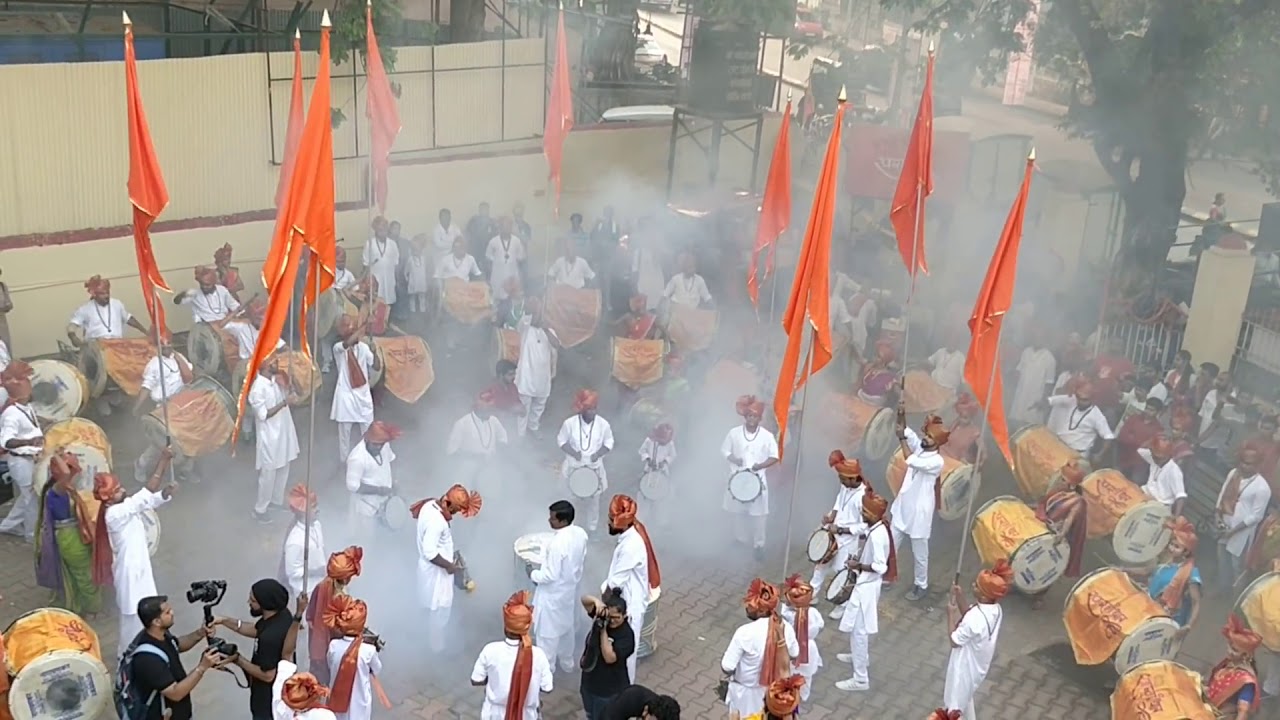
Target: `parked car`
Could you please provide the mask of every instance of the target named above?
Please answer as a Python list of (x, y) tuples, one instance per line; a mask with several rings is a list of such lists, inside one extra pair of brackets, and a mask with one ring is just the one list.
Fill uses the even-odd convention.
[(652, 67), (661, 63), (666, 59), (666, 53), (656, 40), (652, 36), (638, 35), (634, 59), (636, 66), (642, 68)]
[(820, 40), (825, 36), (825, 30), (817, 15), (811, 10), (804, 8), (797, 8), (793, 29), (793, 37)]

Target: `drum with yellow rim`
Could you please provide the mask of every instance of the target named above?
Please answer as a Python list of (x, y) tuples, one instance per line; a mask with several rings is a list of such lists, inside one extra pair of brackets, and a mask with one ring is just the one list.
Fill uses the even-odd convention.
[(1082, 483), (1081, 490), (1086, 501), (1088, 533), (1090, 539), (1111, 535), (1113, 549), (1121, 562), (1130, 565), (1140, 565), (1155, 560), (1168, 544), (1172, 536), (1168, 523), (1172, 515), (1166, 505), (1149, 497), (1136, 485), (1126, 479), (1117, 469), (1102, 469), (1089, 474)]
[(1271, 512), (1264, 519), (1259, 526), (1248, 555), (1250, 565), (1249, 569), (1256, 572), (1270, 570), (1276, 561), (1280, 561), (1280, 512)]
[(940, 412), (954, 401), (954, 391), (943, 387), (937, 383), (927, 371), (920, 369), (906, 371), (904, 378), (905, 389), (903, 393), (903, 400), (907, 413), (922, 413), (931, 414)]
[[(184, 457), (200, 457), (211, 454), (224, 446), (230, 439), (238, 409), (236, 398), (212, 377), (205, 376), (196, 379), (170, 398), (165, 409), (158, 408), (139, 419), (144, 433), (153, 447), (163, 447), (171, 435), (173, 448)], [(168, 433), (165, 423), (167, 409)]]
[(381, 368), (369, 379), (372, 386), (382, 384), (393, 396), (406, 403), (416, 403), (434, 383), (434, 369), (430, 349), (425, 340), (413, 335), (375, 337), (374, 344)]
[(45, 445), (37, 463), (35, 475), (39, 484), (48, 478), (52, 452), (62, 449), (76, 456), (82, 471), (75, 480), (76, 487), (83, 490), (92, 490), (94, 475), (99, 472), (110, 472), (112, 465), (112, 447), (105, 433), (100, 426), (85, 418), (73, 418), (51, 425), (45, 432)]
[(984, 564), (991, 565), (1001, 559), (1007, 559), (1014, 571), (1014, 585), (1019, 591), (1030, 594), (1040, 593), (1047, 589), (1065, 572), (1069, 559), (1069, 548), (1065, 543), (1059, 544), (1047, 526), (1036, 517), (1034, 511), (1019, 499), (1011, 496), (1002, 496), (993, 499), (982, 506), (974, 516), (971, 534), (976, 549)]
[(14, 676), (9, 692), (8, 707), (15, 720), (61, 720), (73, 718), (93, 719), (104, 716), (112, 702), (111, 680), (102, 661), (98, 637), (89, 624), (75, 614), (56, 608), (42, 608), (22, 615), (4, 631), (5, 663), (7, 672)]
[(1061, 470), (1068, 462), (1075, 461), (1087, 471), (1086, 464), (1078, 453), (1068, 447), (1051, 431), (1043, 425), (1030, 425), (1012, 434), (1010, 441), (1014, 464), (1013, 474), (1025, 497), (1037, 500), (1045, 496), (1052, 485), (1061, 479)]
[(626, 386), (634, 390), (660, 381), (663, 377), (666, 352), (666, 343), (662, 340), (636, 340), (616, 337), (611, 339), (610, 355), (611, 359), (611, 376)]
[(90, 386), (86, 376), (73, 364), (53, 359), (37, 359), (30, 362), (32, 371), (31, 382), (32, 388), (30, 404), (40, 420), (47, 423), (63, 421), (79, 415), (87, 406), (91, 396)]
[(1219, 715), (1204, 701), (1202, 676), (1171, 660), (1152, 660), (1134, 666), (1120, 678), (1110, 698), (1112, 720), (1213, 720)]
[(1263, 643), (1270, 651), (1280, 653), (1280, 573), (1271, 572), (1258, 577), (1246, 588), (1237, 601), (1236, 611), (1251, 629), (1262, 637)]
[[(312, 393), (320, 387), (323, 379), (318, 367), (313, 360), (308, 360), (303, 352), (281, 349), (273, 356), (279, 358), (280, 366), (289, 377), (291, 390), (294, 396), (291, 406), (301, 406), (307, 404)], [(236, 394), (244, 386), (247, 364), (244, 360), (235, 367), (231, 387)]]
[(678, 303), (670, 303), (668, 317), (664, 326), (666, 334), (678, 351), (683, 353), (700, 352), (710, 347), (715, 339), (718, 328), (718, 311), (698, 308)]
[(861, 454), (869, 459), (876, 460), (886, 457), (899, 446), (895, 432), (895, 416), (892, 409), (879, 406), (865, 401), (855, 395), (830, 394), (821, 405), (821, 412), (830, 427), (839, 428), (851, 445), (859, 448)]
[[(941, 478), (941, 502), (937, 510), (939, 516), (948, 521), (955, 520), (963, 517), (968, 509), (970, 500), (977, 491), (977, 480), (973, 466), (960, 460), (943, 455), (944, 466)], [(900, 447), (892, 457), (886, 470), (886, 479), (893, 495), (897, 496), (905, 479), (906, 471), (906, 462)]]
[(1175, 657), (1181, 644), (1177, 636), (1179, 626), (1158, 603), (1132, 581), (1128, 574), (1116, 568), (1101, 568), (1083, 576), (1066, 596), (1063, 619), (1076, 661), (1082, 665), (1097, 665), (1111, 659), (1117, 672), (1122, 675), (1130, 668), (1150, 660), (1169, 660)]

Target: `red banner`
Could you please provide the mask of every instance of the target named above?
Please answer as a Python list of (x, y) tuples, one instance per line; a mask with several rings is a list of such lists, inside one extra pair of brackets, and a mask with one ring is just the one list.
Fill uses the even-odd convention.
[[(847, 160), (845, 182), (847, 192), (854, 196), (892, 201), (910, 137), (910, 128), (896, 128), (866, 124), (856, 124), (848, 127), (844, 142)], [(934, 198), (947, 202), (953, 202), (959, 199), (967, 184), (970, 149), (969, 133), (954, 131), (934, 130), (933, 157)]]

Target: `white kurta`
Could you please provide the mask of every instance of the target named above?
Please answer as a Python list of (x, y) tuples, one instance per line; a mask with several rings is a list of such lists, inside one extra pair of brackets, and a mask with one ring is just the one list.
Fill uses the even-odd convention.
[(633, 628), (642, 619), (647, 608), (650, 592), (647, 549), (643, 539), (633, 525), (617, 537), (617, 542), (611, 560), (607, 576), (601, 587), (602, 594), (609, 587), (622, 589), (623, 598), (627, 605), (629, 618), (633, 620)]
[(125, 325), (132, 317), (121, 301), (111, 297), (105, 307), (91, 299), (75, 310), (70, 319), (70, 324), (83, 328), (85, 340), (122, 338)]
[[(808, 631), (807, 640), (796, 637), (798, 641), (804, 641), (808, 643), (809, 662), (802, 665), (796, 663), (795, 672), (811, 680), (823, 665), (822, 659), (817, 642), (818, 635), (825, 626), (825, 621), (821, 611), (814, 607), (808, 607), (807, 611), (808, 619)], [(779, 608), (783, 620), (794, 629), (795, 627), (796, 609), (783, 603)], [(812, 682), (808, 682), (805, 687), (810, 687)]]
[(463, 237), (461, 229), (456, 225), (451, 223), (448, 229), (437, 223), (433, 232), (432, 247), (434, 264), (438, 269), (442, 261), (451, 254), (454, 240)]
[(340, 291), (345, 290), (355, 285), (357, 281), (353, 273), (349, 270), (345, 268), (341, 268), (336, 271), (332, 289)]
[[(756, 433), (749, 433), (744, 426), (740, 425), (729, 431), (722, 444), (721, 455), (727, 459), (732, 455), (741, 460), (741, 465), (729, 462), (729, 476), (743, 469), (750, 468), (769, 459), (779, 457), (779, 449), (774, 435), (765, 427), (758, 427)], [(726, 478), (723, 506), (723, 510), (736, 514), (745, 514), (753, 516), (765, 516), (769, 513), (767, 469), (757, 472), (764, 483), (762, 491), (756, 499), (749, 503), (743, 503), (733, 498), (729, 492)]]
[(532, 604), (534, 608), (534, 630), (536, 636), (554, 637), (573, 631), (576, 616), (579, 611), (580, 584), (583, 575), (588, 535), (580, 526), (570, 525), (554, 531), (551, 541), (543, 550), (542, 565), (532, 572), (531, 578), (535, 586)]
[(396, 272), (400, 262), (400, 255), (397, 243), (389, 239), (381, 241), (375, 238), (370, 238), (365, 245), (362, 254), (362, 260), (367, 272), (377, 280), (377, 296), (388, 305), (396, 303)]
[[(239, 359), (246, 360), (253, 355), (260, 333), (258, 329), (248, 322), (242, 321), (230, 321), (223, 326), (223, 330), (230, 334), (237, 342)], [(285, 344), (282, 339), (277, 342), (276, 349), (283, 348)]]
[(396, 456), (389, 443), (383, 445), (377, 459), (369, 453), (365, 442), (361, 441), (353, 447), (348, 457), (346, 465), (345, 485), (350, 493), (350, 511), (355, 515), (368, 518), (377, 517), (387, 500), (387, 496), (357, 493), (362, 485), (383, 488), (390, 488), (394, 486), (392, 469)]
[(426, 610), (436, 610), (451, 607), (454, 593), (453, 577), (442, 568), (429, 561), (438, 556), (453, 562), (455, 555), (454, 543), (449, 524), (436, 502), (428, 502), (422, 508), (416, 523), (416, 543), (418, 552), (417, 569), (417, 584), (419, 603)]
[(571, 263), (564, 257), (560, 257), (552, 265), (548, 271), (548, 275), (553, 283), (564, 285), (577, 289), (585, 287), (587, 281), (594, 279), (596, 275), (584, 258), (575, 257)]
[(1034, 406), (1049, 395), (1055, 381), (1056, 371), (1056, 361), (1051, 351), (1046, 348), (1038, 348), (1029, 347), (1023, 350), (1017, 368), (1018, 377), (1012, 400), (1010, 415), (1016, 420), (1028, 423), (1044, 422), (1044, 410)]
[(408, 292), (418, 294), (427, 292), (429, 285), (430, 276), (428, 259), (426, 254), (412, 254), (406, 261), (405, 273), (407, 277), (406, 287)]
[[(733, 635), (721, 661), (721, 669), (731, 674), (726, 703), (729, 713), (737, 712), (741, 717), (762, 713), (764, 708), (765, 688), (759, 684), (765, 648), (771, 640), (769, 629), (770, 619), (766, 617), (755, 620), (739, 627)], [(784, 621), (782, 625), (788, 656), (793, 659), (799, 655), (799, 645), (792, 625)]]
[(945, 348), (941, 348), (931, 355), (929, 360), (933, 367), (931, 378), (939, 385), (948, 389), (955, 390), (963, 384), (963, 379), (965, 360), (965, 354), (958, 351), (952, 351)]
[(639, 448), (639, 455), (643, 462), (648, 462), (652, 467), (669, 469), (674, 464), (677, 454), (674, 440), (664, 444), (659, 444), (647, 436)]
[[(1255, 534), (1255, 528), (1262, 521), (1271, 498), (1271, 491), (1269, 485), (1261, 475), (1256, 473), (1249, 477), (1240, 479), (1240, 493), (1232, 514), (1221, 518), (1228, 533), (1236, 531), (1226, 542), (1226, 548), (1233, 556), (1243, 557)], [(1239, 471), (1232, 469), (1229, 474), (1220, 491), (1214, 508), (1219, 508), (1231, 478)], [(1240, 527), (1246, 529), (1237, 531)]]
[[(344, 348), (341, 342), (335, 344), (333, 350), (334, 361), (337, 369), (337, 376), (331, 409), (331, 421), (340, 422), (370, 424), (374, 419), (374, 412), (370, 381), (375, 356), (367, 343), (361, 341), (349, 348)], [(347, 353), (354, 353), (358, 364), (367, 380), (362, 387), (353, 389), (346, 356)]]
[(662, 299), (666, 283), (665, 277), (661, 264), (650, 249), (641, 247), (635, 250), (632, 261), (632, 271), (635, 278), (638, 292), (645, 295), (647, 299), (647, 311), (657, 308)]
[(530, 397), (545, 398), (550, 396), (552, 382), (552, 367), (555, 350), (549, 336), (550, 330), (533, 326), (526, 315), (521, 322), (521, 342), (515, 382), (519, 394)]
[[(842, 485), (831, 510), (836, 514), (832, 525), (849, 531), (835, 535), (837, 546), (840, 550), (832, 563), (842, 563), (848, 556), (858, 538), (866, 532), (867, 525), (862, 513), (862, 501), (868, 486), (864, 483), (855, 488), (849, 488)], [(836, 564), (837, 570), (842, 565)]]
[(1111, 440), (1115, 437), (1106, 418), (1096, 404), (1080, 411), (1076, 398), (1072, 395), (1053, 395), (1048, 400), (1051, 411), (1046, 425), (1066, 445), (1082, 455), (1087, 455), (1097, 439)]
[(891, 538), (889, 528), (880, 521), (869, 529), (866, 541), (863, 546), (858, 562), (870, 568), (859, 574), (852, 594), (846, 604), (839, 628), (841, 632), (852, 632), (860, 619), (866, 634), (873, 635), (878, 633), (878, 602), (881, 594), (883, 574), (887, 572)]
[(298, 457), (300, 451), (295, 427), (290, 408), (286, 407), (271, 417), (267, 417), (268, 410), (285, 401), (287, 396), (283, 388), (273, 379), (258, 374), (251, 385), (248, 400), (255, 413), (256, 470), (273, 470), (283, 468)]
[[(348, 712), (335, 714), (338, 720), (369, 720), (372, 714), (373, 698), (371, 676), (382, 674), (382, 666), (379, 655), (373, 645), (362, 642), (358, 654), (358, 660)], [(360, 639), (344, 637), (330, 640), (327, 658), (331, 678), (336, 680), (342, 659), (352, 642)]]
[(671, 278), (663, 292), (663, 296), (674, 303), (697, 308), (702, 304), (712, 302), (712, 297), (702, 276), (698, 274), (689, 277), (681, 273)]
[(944, 467), (944, 461), (938, 451), (921, 451), (911, 453), (906, 460), (907, 470), (900, 492), (894, 500), (891, 510), (893, 528), (905, 533), (913, 539), (928, 539), (931, 535), (935, 506), (935, 485)]
[(602, 449), (612, 450), (614, 446), (614, 438), (610, 424), (604, 418), (597, 415), (591, 424), (584, 423), (580, 415), (573, 415), (565, 420), (557, 434), (556, 445), (562, 447), (567, 444), (581, 455), (581, 460), (566, 454), (562, 463), (561, 472), (562, 478), (567, 478), (572, 471), (581, 467), (590, 467), (600, 476), (600, 494), (608, 487), (607, 476), (603, 459), (591, 460), (591, 456)]
[(161, 493), (153, 493), (144, 487), (121, 502), (108, 507), (105, 514), (105, 520), (113, 555), (113, 578), (117, 601), (121, 614), (136, 615), (138, 602), (146, 597), (157, 595), (148, 545), (145, 521), (140, 517), (144, 511), (157, 508), (168, 501)]
[[(519, 650), (519, 640), (505, 639), (501, 641), (488, 643), (481, 651), (473, 667), (471, 680), (475, 682), (485, 682), (485, 695), (479, 720), (504, 720), (506, 703), (510, 694), (513, 671)], [(542, 693), (550, 693), (553, 688), (553, 674), (546, 655), (541, 648), (532, 647), (533, 658), (531, 678), (523, 708), (523, 720), (540, 720), (539, 710)]]
[(1162, 465), (1156, 463), (1148, 448), (1140, 448), (1136, 451), (1139, 457), (1148, 463), (1148, 478), (1142, 488), (1147, 495), (1172, 508), (1177, 499), (1187, 498), (1182, 469), (1174, 460), (1168, 460)]
[(520, 272), (520, 264), (526, 259), (524, 243), (519, 237), (512, 235), (506, 240), (506, 248), (503, 240), (499, 235), (490, 239), (486, 251), (486, 257), (491, 264), (490, 283), (493, 299), (499, 301), (507, 298), (505, 283), (511, 277), (519, 278)]
[[(152, 357), (143, 370), (141, 387), (148, 392), (152, 402), (159, 403), (174, 395), (183, 389), (184, 385), (181, 375), (181, 368), (179, 364), (179, 354), (175, 353), (171, 356), (163, 359), (159, 356)], [(163, 362), (163, 383), (161, 368)], [(186, 358), (181, 358), (184, 363)]]
[[(291, 590), (291, 597), (296, 597), (303, 592), (304, 576), (307, 593), (327, 577), (327, 569), (328, 555), (325, 551), (322, 528), (318, 519), (313, 517), (311, 523), (309, 551), (305, 551), (304, 539), (307, 535), (305, 523), (297, 520), (290, 529), (284, 545), (284, 567), (286, 578)], [(304, 555), (306, 560), (306, 567), (304, 573)]]
[(240, 304), (223, 285), (215, 285), (213, 291), (206, 294), (199, 288), (192, 289), (183, 296), (181, 304), (190, 308), (195, 322), (213, 323), (223, 319), (228, 315), (239, 309)]
[(491, 415), (488, 419), (481, 419), (474, 411), (456, 421), (452, 426), (447, 444), (446, 455), (462, 454), (490, 457), (495, 454), (499, 445), (505, 445), (510, 441), (506, 431), (499, 418)]
[(457, 279), (468, 281), (483, 275), (474, 257), (468, 254), (461, 259), (449, 254), (442, 258), (435, 268), (435, 277), (440, 280)]
[(961, 710), (968, 718), (976, 691), (988, 673), (994, 654), (997, 638), (1004, 614), (998, 604), (984, 604), (978, 603), (968, 609), (950, 636), (951, 641), (958, 647), (951, 647), (945, 678), (943, 706), (950, 710)]

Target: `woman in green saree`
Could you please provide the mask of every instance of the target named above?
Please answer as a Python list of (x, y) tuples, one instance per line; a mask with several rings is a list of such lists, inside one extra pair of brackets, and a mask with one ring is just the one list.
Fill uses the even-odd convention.
[(92, 560), (94, 521), (84, 499), (76, 490), (74, 480), (81, 470), (75, 455), (60, 450), (53, 457), (50, 464), (50, 474), (41, 491), (36, 533), (36, 584), (54, 591), (56, 603), (81, 616), (94, 616), (102, 609), (100, 589), (92, 582)]

